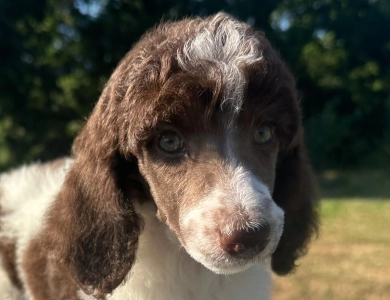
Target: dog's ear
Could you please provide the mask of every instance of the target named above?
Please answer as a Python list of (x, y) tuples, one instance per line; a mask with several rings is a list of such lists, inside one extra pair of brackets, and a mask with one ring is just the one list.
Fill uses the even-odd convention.
[(114, 104), (107, 105), (108, 91), (103, 95), (83, 130), (76, 139), (73, 148), (74, 162), (67, 174), (61, 189), (47, 215), (43, 239), (50, 253), (55, 260), (63, 264), (84, 291), (99, 298), (112, 291), (122, 282), (134, 263), (138, 243), (138, 239), (142, 226), (142, 219), (135, 213), (132, 199), (129, 199), (128, 187), (129, 181), (137, 176), (138, 168), (135, 159), (129, 152), (125, 155), (119, 151), (118, 122), (118, 112), (112, 112)]
[(285, 216), (285, 223), (282, 236), (277, 248), (272, 257), (272, 268), (277, 274), (282, 275), (286, 274), (293, 270), (295, 266), (295, 261), (301, 256), (305, 254), (307, 245), (313, 235), (317, 234), (318, 226), (318, 219), (317, 208), (318, 192), (315, 177), (308, 161), (306, 151), (301, 144), (292, 149), (280, 154), (276, 171), (276, 178), (273, 196), (275, 202), (284, 210)]

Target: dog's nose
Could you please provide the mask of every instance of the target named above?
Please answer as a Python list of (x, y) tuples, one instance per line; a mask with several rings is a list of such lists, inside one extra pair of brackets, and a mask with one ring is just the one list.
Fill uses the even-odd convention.
[(220, 239), (222, 248), (228, 253), (232, 256), (240, 258), (248, 258), (252, 257), (260, 252), (265, 249), (270, 239), (270, 227), (268, 223), (264, 223), (260, 226), (255, 228), (242, 229), (235, 231), (231, 234), (222, 234), (221, 232)]

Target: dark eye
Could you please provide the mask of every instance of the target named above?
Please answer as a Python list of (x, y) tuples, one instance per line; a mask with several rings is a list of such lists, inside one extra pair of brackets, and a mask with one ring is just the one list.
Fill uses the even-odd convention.
[(264, 144), (272, 140), (274, 132), (274, 128), (271, 126), (266, 126), (266, 125), (258, 128), (254, 133), (254, 140), (256, 144)]
[(183, 151), (184, 150), (183, 141), (181, 137), (175, 132), (165, 132), (161, 134), (160, 135), (158, 139), (158, 147), (163, 151), (169, 154), (177, 154)]

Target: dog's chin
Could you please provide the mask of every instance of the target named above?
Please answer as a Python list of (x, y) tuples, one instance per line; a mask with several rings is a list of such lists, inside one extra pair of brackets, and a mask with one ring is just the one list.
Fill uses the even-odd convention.
[(219, 266), (207, 265), (203, 264), (206, 268), (213, 272), (217, 274), (224, 275), (230, 275), (242, 272), (250, 268), (253, 264), (254, 263), (246, 263), (246, 264), (234, 266), (229, 266), (223, 267)]
[(233, 258), (229, 258), (225, 257), (224, 259), (207, 259), (206, 256), (202, 255), (199, 253), (191, 253), (191, 250), (186, 252), (196, 261), (202, 265), (207, 269), (217, 274), (225, 275), (229, 275), (239, 273), (244, 271), (252, 267), (256, 263), (262, 262), (253, 260), (237, 260)]

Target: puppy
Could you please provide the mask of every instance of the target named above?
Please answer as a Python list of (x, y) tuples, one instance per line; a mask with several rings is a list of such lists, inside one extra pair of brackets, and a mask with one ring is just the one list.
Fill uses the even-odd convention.
[(1, 294), (10, 299), (56, 300), (63, 299), (164, 300), (205, 299), (270, 299), (270, 269), (279, 274), (287, 274), (294, 269), (296, 259), (306, 252), (306, 245), (317, 229), (316, 187), (305, 149), (299, 102), (293, 77), (279, 56), (262, 33), (226, 14), (220, 13), (206, 18), (194, 18), (162, 24), (145, 34), (121, 62), (111, 77), (84, 128), (75, 140), (72, 150), (72, 157), (44, 164), (34, 164), (3, 174), (0, 179), (0, 244), (3, 275), (0, 280)]

